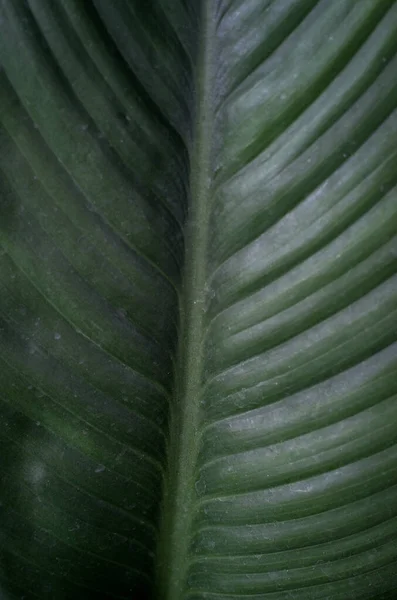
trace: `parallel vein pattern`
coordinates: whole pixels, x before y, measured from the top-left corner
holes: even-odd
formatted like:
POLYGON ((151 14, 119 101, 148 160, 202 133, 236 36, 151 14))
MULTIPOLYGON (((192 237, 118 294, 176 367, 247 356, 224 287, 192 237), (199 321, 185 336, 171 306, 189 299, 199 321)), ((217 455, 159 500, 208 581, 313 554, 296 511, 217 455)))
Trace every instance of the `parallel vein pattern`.
POLYGON ((234 0, 217 3, 217 89, 214 111, 218 129, 212 189, 206 327, 203 337, 205 362, 201 392, 200 450, 195 473, 197 496, 186 590, 188 600, 372 599, 397 595, 397 238, 397 4, 392 1, 341 2, 288 0, 265 2, 234 0))
POLYGON ((146 598, 152 583, 154 553, 157 541, 159 494, 164 478, 181 266, 183 261, 183 235, 188 189, 187 145, 190 141, 190 116, 195 14, 182 2, 174 2, 169 14, 161 1, 153 2, 143 15, 140 2, 20 1, 0 0, 0 440, 0 595, 2 599, 146 598), (126 27, 141 52, 129 53, 121 26, 126 27))
POLYGON ((397 591, 397 0, 89 0, 0 0, 0 600, 149 599, 158 570, 158 597, 170 600, 392 600, 397 591))

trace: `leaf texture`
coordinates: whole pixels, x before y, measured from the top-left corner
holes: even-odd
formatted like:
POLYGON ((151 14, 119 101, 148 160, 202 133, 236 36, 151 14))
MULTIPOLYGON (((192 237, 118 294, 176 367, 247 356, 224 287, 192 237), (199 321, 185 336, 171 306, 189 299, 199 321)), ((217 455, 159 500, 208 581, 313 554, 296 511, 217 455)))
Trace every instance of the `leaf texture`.
POLYGON ((186 0, 91 0, 0 0, 0 597, 5 600, 96 598, 191 600, 372 600, 397 596, 397 3, 393 0, 220 0, 197 2, 186 0))
POLYGON ((142 11, 141 4, 37 0, 26 2, 0 1, 1 36, 0 109, 1 250, 0 263, 0 352, 1 476, 0 597, 5 598, 145 598, 151 583, 158 525, 159 494, 165 474, 168 411, 172 395, 173 358, 176 339, 177 307, 184 248, 182 229, 187 210, 188 168, 187 145, 191 136, 190 123, 194 37, 188 33, 197 19, 194 11, 180 4, 171 15, 160 1, 142 11), (130 47, 120 24, 135 41, 130 47))
POLYGON ((396 141, 397 125, 397 5, 393 2, 224 2, 219 4, 214 46, 216 90, 213 117, 219 137, 214 144, 214 168, 209 199, 209 246, 206 285, 209 290, 203 337, 203 374, 198 400, 202 406, 196 435, 199 448, 195 472, 197 495, 191 529, 191 553, 187 561, 188 581, 184 596, 190 600, 379 598, 382 592, 397 593, 397 431, 396 258, 397 200, 396 141))

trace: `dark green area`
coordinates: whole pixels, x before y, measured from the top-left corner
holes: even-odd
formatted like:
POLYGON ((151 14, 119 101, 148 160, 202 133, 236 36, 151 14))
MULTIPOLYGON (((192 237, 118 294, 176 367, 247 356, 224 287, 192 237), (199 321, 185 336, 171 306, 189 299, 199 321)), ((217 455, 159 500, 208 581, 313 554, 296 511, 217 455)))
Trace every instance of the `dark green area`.
POLYGON ((397 592, 397 1, 387 0, 0 0, 0 600, 393 600, 397 592))

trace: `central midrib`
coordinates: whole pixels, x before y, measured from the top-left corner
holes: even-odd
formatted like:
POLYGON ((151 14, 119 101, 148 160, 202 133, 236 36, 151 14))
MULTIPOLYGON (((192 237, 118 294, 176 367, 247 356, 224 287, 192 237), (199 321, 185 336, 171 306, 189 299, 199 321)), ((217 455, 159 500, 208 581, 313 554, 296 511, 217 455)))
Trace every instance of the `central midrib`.
POLYGON ((206 262, 209 221, 208 206, 211 176, 211 156, 213 115, 212 88, 212 61, 215 36, 215 21, 212 14, 211 3, 204 0, 201 19, 200 44, 196 77, 196 109, 190 174, 190 189, 191 193, 188 221, 186 231, 186 253, 183 290, 181 303, 180 336, 176 375, 174 404, 172 408, 168 462, 169 473, 165 485, 162 522, 157 562, 158 571, 156 600, 180 600, 183 596, 187 571, 191 528, 195 495, 195 469, 198 447, 198 434, 200 419, 200 394, 203 359, 203 341, 206 294, 206 262))

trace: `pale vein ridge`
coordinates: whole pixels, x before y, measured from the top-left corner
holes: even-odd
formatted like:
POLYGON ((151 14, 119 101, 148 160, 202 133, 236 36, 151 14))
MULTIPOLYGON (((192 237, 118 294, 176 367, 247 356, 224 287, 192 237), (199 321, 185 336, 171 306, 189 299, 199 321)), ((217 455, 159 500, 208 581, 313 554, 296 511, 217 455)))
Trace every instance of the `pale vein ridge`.
POLYGON ((206 303, 206 262, 209 228, 208 202, 210 189, 212 124, 212 73, 214 34, 213 16, 209 3, 203 3, 203 18, 200 56, 197 72, 197 100, 195 146, 192 157, 191 204, 186 236, 187 243, 184 294, 181 309, 181 321, 179 363, 180 374, 176 383, 176 405, 172 414, 171 443, 169 458, 170 477, 168 487, 166 484, 163 520, 163 538, 160 542, 159 559, 160 574, 158 588, 160 598, 175 600, 182 597, 186 582, 194 500, 196 495, 194 475, 198 449, 198 431, 200 424, 200 392, 202 375, 203 353, 204 316, 206 303), (163 560, 166 553, 169 557, 168 561, 163 560), (180 417, 174 414, 180 410, 180 417))

